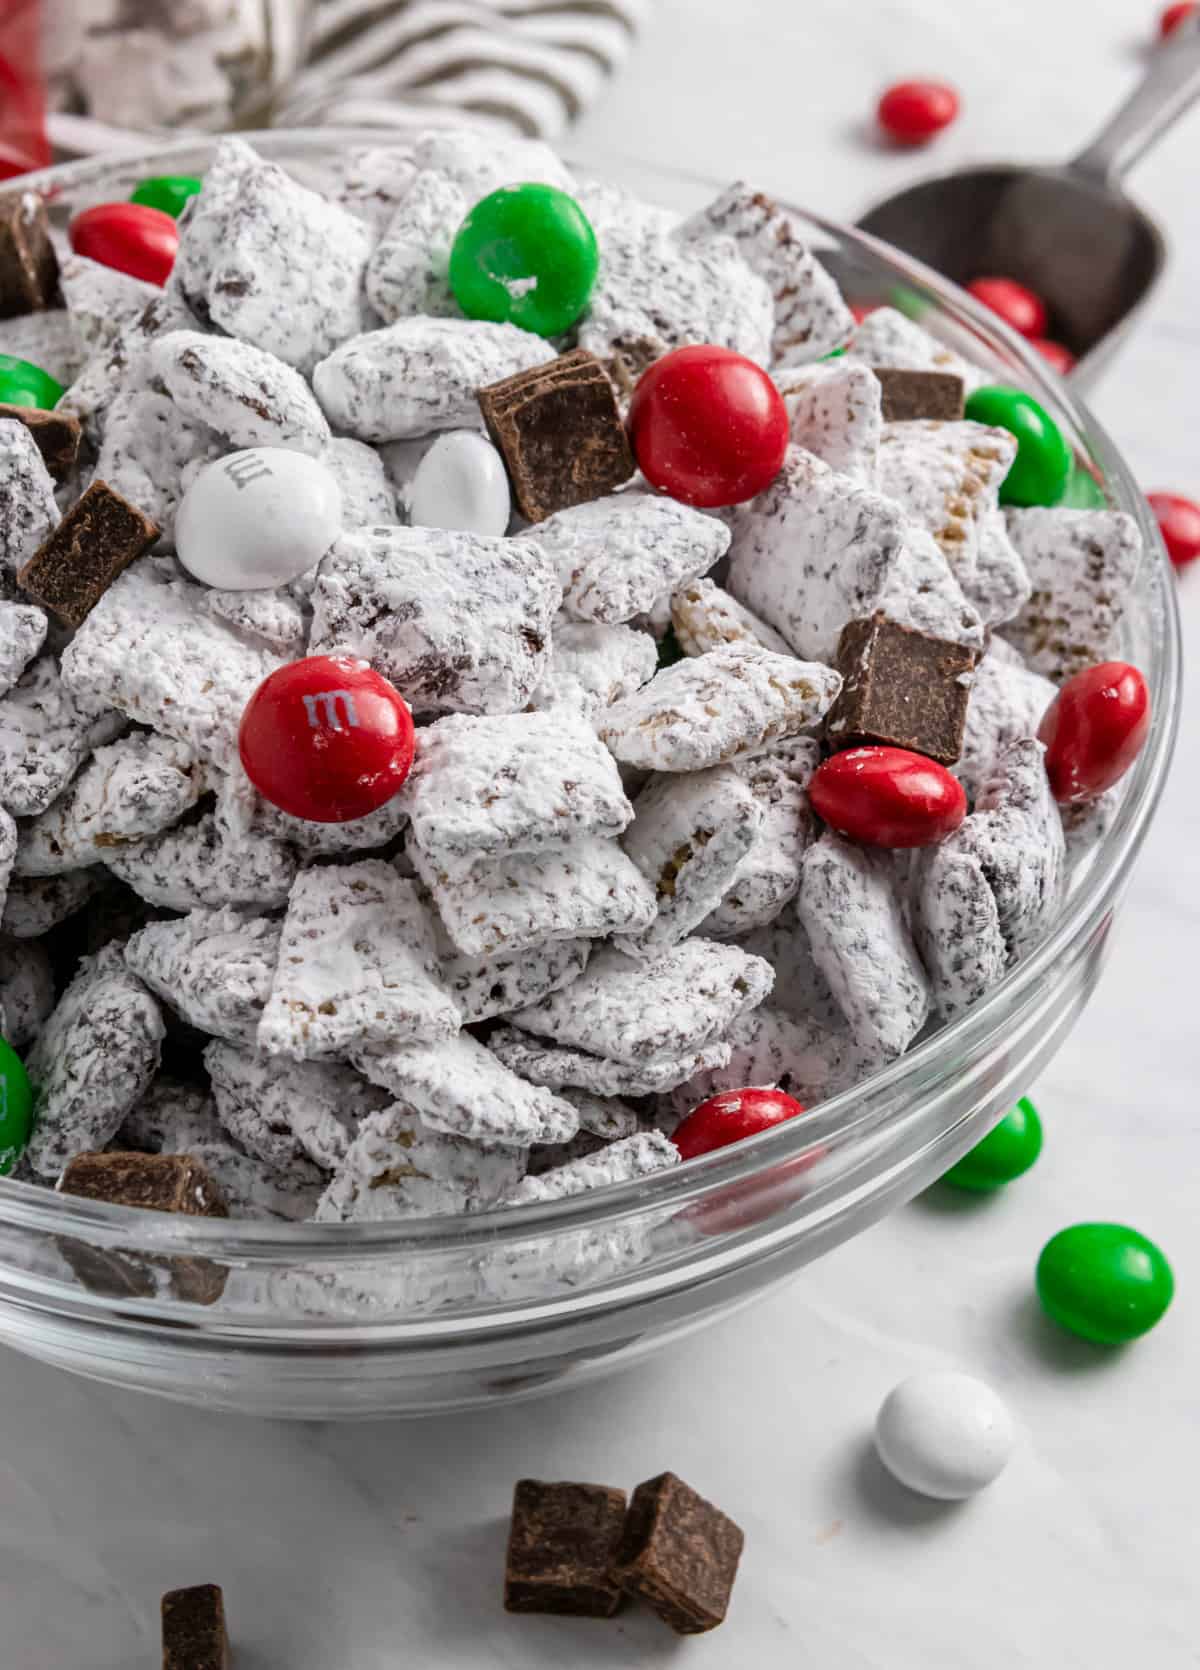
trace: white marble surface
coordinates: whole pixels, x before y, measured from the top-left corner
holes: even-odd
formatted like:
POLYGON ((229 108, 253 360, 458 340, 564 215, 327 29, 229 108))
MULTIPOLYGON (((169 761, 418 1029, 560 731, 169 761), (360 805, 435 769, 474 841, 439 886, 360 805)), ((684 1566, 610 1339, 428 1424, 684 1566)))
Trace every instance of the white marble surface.
MULTIPOLYGON (((834 1670, 1112 1670, 1132 1662, 1162 1670, 1200 1664, 1194 1540, 1200 1334, 1194 1323, 1200 1241, 1192 1184, 1200 1151, 1195 1092, 1195 951, 1200 929, 1200 793, 1194 771, 1200 695, 1191 687, 1178 769, 1129 896, 1106 978, 1066 1049, 1034 1088, 1049 1132, 1045 1157, 1028 1179, 993 1201, 925 1198, 807 1271, 787 1291, 623 1380, 506 1412, 418 1424, 292 1427, 202 1415, 80 1383, 10 1355, 0 1356, 0 1658, 5 1670, 148 1670, 157 1663, 157 1600, 164 1587, 212 1579, 225 1584, 242 1670, 530 1670, 651 1664, 834 1670), (641 1614, 611 1625, 505 1617, 498 1604, 504 1515, 513 1479, 524 1472, 631 1483, 669 1465, 716 1498, 745 1523, 749 1546, 729 1623, 714 1637, 682 1645, 641 1614), (864 1447, 879 1399, 905 1373, 940 1364, 986 1376, 1007 1396, 1023 1432, 1015 1462, 988 1494, 959 1508, 922 1503, 883 1479, 864 1447), (1044 1239, 1065 1223, 1091 1217, 1127 1219, 1160 1240, 1174 1260, 1181 1293, 1159 1332, 1124 1353, 1101 1355, 1043 1325, 1031 1302, 1031 1269, 1044 1239)), ((929 161, 1056 153, 1089 128, 1137 71, 1136 38, 1153 20, 1142 0, 1013 0, 1005 7, 951 5, 951 0, 659 0, 640 57, 579 137, 582 154, 618 151, 713 174, 743 173, 833 213, 851 214, 923 166, 910 157, 880 155, 863 137, 860 120, 880 82, 910 73, 944 73, 965 89, 967 117, 929 161)), ((1194 183, 1198 114, 1138 174, 1137 193, 1174 231, 1175 261, 1140 336, 1095 401, 1146 483, 1199 493, 1200 220, 1194 183)), ((1200 653, 1200 572, 1183 588, 1188 648, 1200 653)))

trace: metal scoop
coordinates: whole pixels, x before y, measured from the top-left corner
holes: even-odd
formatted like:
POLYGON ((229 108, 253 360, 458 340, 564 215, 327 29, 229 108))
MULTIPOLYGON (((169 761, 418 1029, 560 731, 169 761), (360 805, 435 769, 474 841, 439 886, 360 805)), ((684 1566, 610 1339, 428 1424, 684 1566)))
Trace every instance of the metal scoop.
POLYGON ((1081 383, 1092 379, 1126 332, 1164 267, 1168 245, 1158 226, 1121 189, 1125 174, 1200 95, 1200 13, 1187 20, 1155 51, 1143 80, 1089 147, 1064 166, 1033 168, 1005 165, 971 167, 922 182, 875 206, 858 223, 866 231, 893 244, 962 284, 981 276, 1003 275, 1027 284, 1048 302, 1052 334, 1079 356, 1073 379, 1081 383))

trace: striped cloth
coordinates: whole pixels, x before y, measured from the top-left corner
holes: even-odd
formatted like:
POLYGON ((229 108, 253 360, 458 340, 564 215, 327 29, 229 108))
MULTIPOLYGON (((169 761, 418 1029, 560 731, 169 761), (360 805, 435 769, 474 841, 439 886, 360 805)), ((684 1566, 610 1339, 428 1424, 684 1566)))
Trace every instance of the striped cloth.
POLYGON ((337 123, 374 126, 396 121, 395 103, 417 101, 491 118, 526 135, 553 139, 593 101, 626 55, 649 0, 318 0, 309 38, 307 60, 275 120, 300 125, 337 123))

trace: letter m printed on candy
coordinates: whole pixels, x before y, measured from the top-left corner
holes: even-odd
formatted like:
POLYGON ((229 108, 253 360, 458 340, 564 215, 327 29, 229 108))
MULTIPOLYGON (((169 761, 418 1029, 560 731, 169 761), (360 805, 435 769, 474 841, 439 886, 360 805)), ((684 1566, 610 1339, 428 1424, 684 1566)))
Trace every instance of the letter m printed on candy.
POLYGON ((317 729, 322 723, 329 728, 337 731, 358 726, 359 721, 352 692, 346 689, 340 689, 313 693, 305 693, 302 698, 311 729, 317 729), (344 711, 346 722, 343 726, 341 715, 344 711))
POLYGON ((224 467, 227 476, 239 490, 244 489, 251 482, 265 477, 269 478, 273 473, 267 462, 260 456, 244 452, 229 459, 224 467))

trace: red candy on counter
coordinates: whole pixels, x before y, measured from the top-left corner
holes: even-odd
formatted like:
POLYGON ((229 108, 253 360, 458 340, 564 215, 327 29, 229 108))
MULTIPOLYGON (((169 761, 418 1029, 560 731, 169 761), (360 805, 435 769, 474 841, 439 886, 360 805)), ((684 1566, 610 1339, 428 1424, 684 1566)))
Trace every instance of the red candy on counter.
POLYGON ((169 214, 149 206, 125 202, 100 204, 77 215, 70 224, 69 233, 72 248, 77 254, 151 284, 162 286, 171 273, 179 246, 179 232, 176 220, 169 214))
POLYGON ((1038 737, 1046 746, 1046 768, 1054 798, 1060 804, 1075 804, 1095 799, 1120 780, 1134 762, 1146 739, 1150 722, 1150 700, 1145 681, 1139 669, 1122 662, 1106 662, 1077 673, 1062 686, 1039 726, 1038 737))
POLYGON ((1065 376, 1071 372, 1077 363, 1077 357, 1065 345, 1044 337, 1031 337, 1029 343, 1058 375, 1065 376))
POLYGON ((1043 338, 1048 325, 1048 311, 1045 303, 1036 293, 1015 280, 1005 277, 980 277, 967 284, 967 290, 1019 334, 1028 338, 1043 338))
POLYGON ((676 1130, 672 1138, 683 1160, 689 1160, 757 1134, 804 1113, 804 1107, 790 1095, 775 1088, 744 1088, 724 1091, 707 1099, 689 1113, 676 1130))
POLYGON ((321 823, 345 822, 362 817, 384 805, 401 788, 411 768, 416 747, 410 710, 395 688, 364 661, 346 657, 313 656, 288 664, 266 678, 248 702, 239 729, 239 753, 247 776, 266 800, 293 816, 321 823))
POLYGON ((649 367, 636 385, 629 411, 629 434, 639 467, 654 486, 685 503, 704 508, 727 506, 752 498, 769 484, 782 465, 788 442, 788 417, 784 402, 770 376, 752 360, 723 347, 701 344, 676 348, 649 367))
POLYGON ((1168 39, 1182 23, 1200 9, 1196 0, 1180 0, 1180 3, 1168 5, 1161 13, 1159 21, 1160 38, 1168 39))
POLYGON ((960 100, 954 89, 943 83, 923 79, 894 84, 881 97, 877 110, 877 119, 882 129, 894 142, 905 145, 917 145, 925 143, 952 123, 959 113, 960 100))
POLYGON ((1171 561, 1176 567, 1182 567, 1200 558, 1200 504, 1179 495, 1163 492, 1151 492, 1146 497, 1154 513, 1171 561))
POLYGON ((808 792, 812 808, 822 820, 839 833, 864 844, 888 848, 913 848, 936 844, 954 832, 966 817, 967 803, 963 785, 943 767, 924 755, 891 746, 862 746, 837 753, 822 763, 811 779, 808 792))

